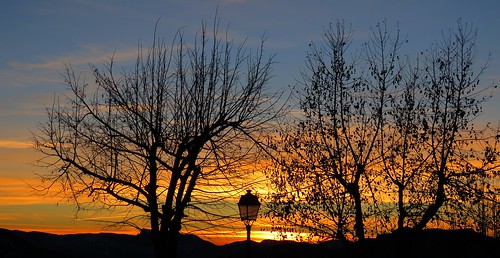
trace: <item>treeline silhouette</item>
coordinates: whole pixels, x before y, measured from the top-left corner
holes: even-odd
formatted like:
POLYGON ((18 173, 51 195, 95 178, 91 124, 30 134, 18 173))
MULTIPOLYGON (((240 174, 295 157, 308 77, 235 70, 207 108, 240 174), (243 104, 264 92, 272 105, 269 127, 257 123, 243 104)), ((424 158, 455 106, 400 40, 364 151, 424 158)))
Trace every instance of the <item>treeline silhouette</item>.
POLYGON ((489 59, 478 65, 476 38, 477 30, 470 24, 459 20, 456 27, 443 33, 443 38, 430 45, 429 49, 419 51, 414 55, 403 52, 407 41, 398 27, 390 28, 386 21, 377 24, 371 30, 371 37, 356 50, 356 33, 342 21, 332 24, 324 32, 324 41, 310 44, 303 79, 296 92, 300 108, 271 141, 276 152, 273 156, 273 165, 266 171, 273 187, 269 198, 270 208, 269 217, 289 227, 295 227, 309 233, 312 240, 337 239, 345 241, 360 240, 396 230, 434 228, 453 229, 472 228, 479 232, 499 237, 500 231, 499 225, 500 209, 498 161, 500 132, 497 123, 479 122, 483 103, 489 99, 496 85, 480 86, 480 78, 489 63, 489 59))
MULTIPOLYGON (((500 239, 496 239, 468 230, 453 231, 433 230, 426 230, 417 232, 403 231, 388 235, 383 235, 362 244, 354 244, 346 245, 338 241, 330 241, 319 244, 304 243, 289 241, 280 241, 266 240, 260 243, 252 242, 252 257, 299 258, 308 257, 315 258, 400 257, 416 258, 421 257, 457 258, 466 257, 496 258, 500 256, 500 239)), ((155 257, 149 231, 143 231, 140 235, 94 234, 57 235, 37 232, 25 232, 0 229, 0 258, 64 258, 68 257, 81 258, 85 257, 104 258, 144 258, 155 257)), ((185 258, 195 257, 214 258, 232 258, 247 257, 246 242, 237 242, 221 246, 217 246, 194 235, 180 235, 178 257, 185 258)))

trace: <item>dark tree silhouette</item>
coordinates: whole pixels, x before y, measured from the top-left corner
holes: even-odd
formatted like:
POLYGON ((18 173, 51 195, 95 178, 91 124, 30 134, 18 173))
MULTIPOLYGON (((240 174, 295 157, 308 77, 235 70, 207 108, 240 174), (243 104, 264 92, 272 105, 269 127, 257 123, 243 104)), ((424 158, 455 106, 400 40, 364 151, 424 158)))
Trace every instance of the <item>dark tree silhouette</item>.
MULTIPOLYGON (((65 83, 70 89, 69 94, 57 97, 52 107, 47 109, 48 120, 38 125, 38 131, 34 133, 35 147, 45 156, 38 165, 50 168, 51 173, 41 173, 41 178, 50 184, 49 189, 59 183, 62 192, 79 205, 99 203, 102 207, 113 209, 120 206, 142 209, 149 221, 157 257, 176 257, 179 232, 186 221, 206 221, 217 216, 225 216, 229 214, 216 214, 206 206, 226 196, 235 195, 234 189, 240 187, 239 180, 249 172, 243 166, 254 163, 259 157, 257 142, 265 131, 269 121, 278 116, 273 107, 279 97, 278 93, 267 95, 265 87, 271 75, 272 56, 266 57, 263 52, 263 43, 253 52, 241 45, 234 45, 227 35, 219 36, 217 20, 211 31, 203 24, 191 44, 186 43, 181 30, 170 45, 155 35, 153 44, 145 50, 139 49, 136 64, 130 72, 125 69, 120 73, 115 72, 113 58, 103 70, 91 65, 95 82, 88 83, 69 66, 65 72, 65 83)), ((122 223, 132 223, 134 218, 124 217, 122 223)))
POLYGON ((435 217, 441 207, 447 203, 459 200, 465 201, 476 196, 482 189, 477 188, 478 184, 497 168, 496 159, 498 153, 496 146, 498 132, 494 130, 492 135, 488 128, 479 131, 474 122, 481 112, 481 104, 489 97, 479 85, 480 78, 488 64, 476 69, 476 30, 469 24, 459 21, 456 30, 451 30, 448 34, 444 34, 442 42, 436 44, 425 54, 426 60, 422 82, 424 89, 423 97, 425 102, 421 124, 427 128, 422 128, 425 147, 423 155, 427 155, 425 159, 425 169, 430 200, 426 198, 423 200, 430 201, 423 212, 415 228, 422 229, 435 217), (490 140, 487 136, 493 136, 490 140))
MULTIPOLYGON (((377 150, 382 146, 381 135, 384 124, 384 110, 390 97, 391 86, 400 81, 400 69, 397 52, 402 43, 397 32, 394 36, 388 32, 385 23, 378 24, 372 31, 372 40, 366 43, 359 56, 349 59, 347 50, 351 43, 352 31, 346 28, 342 22, 338 22, 325 31, 324 43, 319 49, 311 43, 311 51, 307 59, 307 66, 310 72, 305 74, 304 90, 300 106, 304 114, 299 120, 295 132, 284 134, 284 157, 277 163, 278 169, 273 171, 272 177, 281 180, 277 183, 279 192, 292 192, 286 196, 277 193, 277 203, 288 203, 284 207, 296 204, 300 206, 302 201, 306 202, 307 217, 313 224, 320 225, 323 217, 329 218, 335 229, 332 237, 343 239, 347 225, 347 217, 354 216, 354 236, 361 240, 365 239, 364 208, 367 199, 364 194, 371 189, 370 168, 380 160, 377 150), (317 208, 310 210, 309 205, 317 208)), ((321 232, 325 226, 311 226, 313 231, 321 232)))
POLYGON ((401 229, 407 226, 406 221, 412 210, 413 205, 422 201, 416 195, 415 198, 408 198, 407 191, 415 192, 420 188, 419 179, 422 175, 426 158, 422 154, 425 144, 425 137, 421 137, 423 132, 415 121, 422 121, 421 112, 423 104, 419 98, 422 85, 418 83, 418 79, 421 78, 421 71, 418 63, 414 66, 408 65, 406 71, 401 74, 401 83, 402 93, 396 98, 391 98, 390 103, 391 109, 387 112, 389 121, 383 131, 382 136, 383 146, 379 149, 382 160, 382 184, 388 187, 387 191, 380 190, 385 195, 389 196, 395 191, 397 206, 397 228, 401 229))
POLYGON ((471 225, 472 213, 463 211, 473 203, 486 198, 494 201, 499 191, 490 185, 497 179, 498 129, 473 123, 481 113, 481 104, 490 97, 488 90, 494 87, 481 87, 478 80, 488 65, 476 67, 475 29, 459 20, 457 29, 443 34, 443 41, 432 46, 430 50, 422 52, 416 60, 399 54, 406 41, 400 38, 399 29, 391 32, 383 21, 372 29, 372 38, 357 52, 350 50, 352 33, 342 22, 338 22, 325 32, 324 41, 320 48, 311 43, 311 52, 307 57, 306 64, 309 71, 305 73, 304 88, 299 94, 301 112, 280 136, 283 141, 275 147, 284 155, 275 161, 275 168, 268 171, 274 187, 270 217, 283 218, 297 226, 306 228, 315 234, 331 238, 344 239, 352 232, 349 238, 363 240, 367 231, 371 235, 409 227, 419 230, 426 228, 432 220, 450 226, 450 220, 462 216, 467 225, 471 225), (462 211, 454 214, 445 210, 462 211))
POLYGON ((468 221, 472 217, 461 213, 463 206, 471 200, 477 200, 484 190, 478 187, 492 178, 497 167, 495 160, 497 155, 498 131, 488 125, 479 131, 474 122, 481 112, 481 104, 490 97, 479 84, 479 79, 487 66, 476 67, 475 63, 476 48, 475 44, 476 34, 471 26, 459 20, 457 29, 443 34, 443 40, 433 45, 430 50, 421 53, 422 61, 417 60, 410 64, 403 75, 402 94, 391 101, 392 110, 388 116, 391 122, 384 131, 387 136, 384 141, 388 143, 381 151, 385 179, 397 188, 398 217, 397 228, 412 227, 420 230, 426 227, 431 220, 440 220, 452 225, 460 217, 468 221), (442 212, 438 212, 443 205, 448 207, 442 212))

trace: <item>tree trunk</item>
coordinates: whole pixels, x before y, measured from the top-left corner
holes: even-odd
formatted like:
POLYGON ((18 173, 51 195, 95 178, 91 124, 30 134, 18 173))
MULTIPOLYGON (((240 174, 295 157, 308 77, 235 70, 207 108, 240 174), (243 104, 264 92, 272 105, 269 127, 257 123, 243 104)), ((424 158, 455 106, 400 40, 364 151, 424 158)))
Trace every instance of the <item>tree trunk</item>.
POLYGON ((167 250, 166 245, 167 241, 165 235, 161 233, 163 232, 157 231, 158 232, 152 231, 152 236, 151 236, 155 253, 155 256, 158 258, 163 258, 168 257, 167 254, 167 250))
POLYGON ((180 232, 180 225, 173 225, 170 221, 169 226, 162 225, 162 230, 156 232, 152 232, 152 239, 154 247, 156 258, 176 258, 178 255, 178 247, 180 232), (169 227, 167 228, 163 227, 169 227))
POLYGON ((167 239, 166 247, 167 251, 167 255, 161 258, 176 258, 178 254, 178 250, 179 234, 180 236, 179 230, 173 229, 171 231, 170 229, 167 239))
POLYGON ((335 237, 343 243, 345 244, 349 242, 348 241, 344 233, 344 226, 341 219, 343 218, 339 218, 339 222, 337 226, 337 230, 335 236, 335 237))
POLYGON ((178 242, 179 234, 181 226, 179 221, 174 219, 168 219, 172 217, 172 211, 167 206, 163 205, 162 208, 162 212, 160 221, 159 226, 152 227, 152 241, 153 241, 156 258, 177 258, 178 242))
POLYGON ((443 204, 445 200, 445 193, 444 189, 445 183, 445 178, 444 173, 440 172, 438 176, 438 184, 437 189, 436 196, 433 203, 429 205, 427 209, 424 213, 420 221, 415 227, 416 230, 422 230, 426 227, 428 223, 437 213, 440 208, 443 204))
POLYGON ((361 195, 359 191, 359 187, 358 185, 354 183, 350 183, 347 188, 349 188, 347 190, 354 200, 355 206, 355 223, 354 227, 355 229, 355 233, 359 240, 362 241, 365 239, 364 227, 363 216, 362 204, 361 195))
POLYGON ((407 215, 406 208, 405 210, 404 203, 404 188, 405 188, 401 183, 398 187, 398 219, 397 226, 398 224, 398 229, 401 230, 404 228, 404 222, 407 215))

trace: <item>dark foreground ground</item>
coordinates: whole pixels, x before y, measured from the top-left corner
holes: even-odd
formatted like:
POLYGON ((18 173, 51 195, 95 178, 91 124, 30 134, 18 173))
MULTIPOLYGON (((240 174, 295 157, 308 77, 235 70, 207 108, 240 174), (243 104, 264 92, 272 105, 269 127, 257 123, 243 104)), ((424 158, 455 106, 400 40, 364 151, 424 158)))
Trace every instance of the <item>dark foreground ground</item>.
MULTIPOLYGON (((311 244, 286 241, 264 241, 260 243, 252 243, 251 250, 252 257, 265 258, 311 258, 320 257, 331 258, 372 257, 376 258, 407 257, 445 258, 452 257, 464 258, 468 257, 481 258, 500 258, 500 239, 495 239, 467 230, 454 231, 436 230, 427 230, 419 233, 407 232, 398 232, 368 240, 362 244, 343 245, 338 242, 329 242, 321 244, 311 244)), ((0 258, 23 258, 27 257, 46 258, 86 257, 99 258, 153 258, 152 248, 147 233, 142 233, 136 236, 111 234, 94 234, 56 235, 44 233, 15 231, 0 229, 0 258)), ((181 241, 180 250, 180 258, 195 257, 220 258, 246 257, 246 242, 237 242, 222 246, 217 246, 192 235, 183 235, 181 241)))

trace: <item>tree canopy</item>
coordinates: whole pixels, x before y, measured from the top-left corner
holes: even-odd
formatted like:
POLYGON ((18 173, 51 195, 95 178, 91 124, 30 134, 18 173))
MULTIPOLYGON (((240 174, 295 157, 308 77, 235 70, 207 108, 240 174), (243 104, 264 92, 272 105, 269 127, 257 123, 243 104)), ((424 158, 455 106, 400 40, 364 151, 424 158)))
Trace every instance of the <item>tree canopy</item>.
MULTIPOLYGON (((52 106, 47 109, 47 121, 39 125, 35 136, 35 148, 45 155, 38 165, 50 167, 50 173, 40 174, 41 178, 49 183, 49 187, 60 185, 61 191, 79 206, 96 205, 111 209, 118 207, 139 208, 149 223, 158 257, 176 257, 177 239, 182 226, 210 223, 235 214, 223 212, 211 206, 224 204, 223 200, 237 195, 247 183, 252 164, 259 160, 260 149, 256 147, 270 123, 279 113, 275 106, 280 94, 270 92, 265 88, 269 80, 274 56, 264 54, 263 43, 253 51, 228 39, 228 35, 220 35, 217 19, 210 30, 204 22, 192 42, 187 43, 182 29, 170 45, 155 34, 153 42, 146 50, 139 46, 136 64, 130 69, 124 68, 117 73, 113 59, 103 68, 91 65, 94 81, 88 82, 69 66, 63 75, 70 92, 56 97, 52 106)), ((132 224, 138 222, 137 217, 124 217, 119 222, 132 224)))
POLYGON ((442 39, 414 57, 401 52, 408 40, 402 38, 398 27, 391 32, 386 22, 379 23, 371 29, 371 38, 359 49, 351 50, 353 30, 340 21, 325 30, 323 43, 311 43, 307 57, 302 90, 297 91, 301 111, 278 137, 283 140, 276 148, 282 153, 268 172, 274 187, 271 198, 270 218, 285 219, 289 224, 308 230, 315 237, 346 240, 351 239, 364 240, 367 234, 371 236, 409 227, 418 230, 434 225, 450 228, 467 227, 478 227, 480 220, 474 210, 487 202, 491 204, 483 214, 483 220, 495 218, 498 205, 498 189, 492 185, 498 178, 498 128, 475 123, 481 112, 481 104, 490 98, 490 90, 497 87, 479 85, 480 78, 488 63, 477 65, 476 31, 470 24, 459 21, 456 28, 444 33, 442 39))

